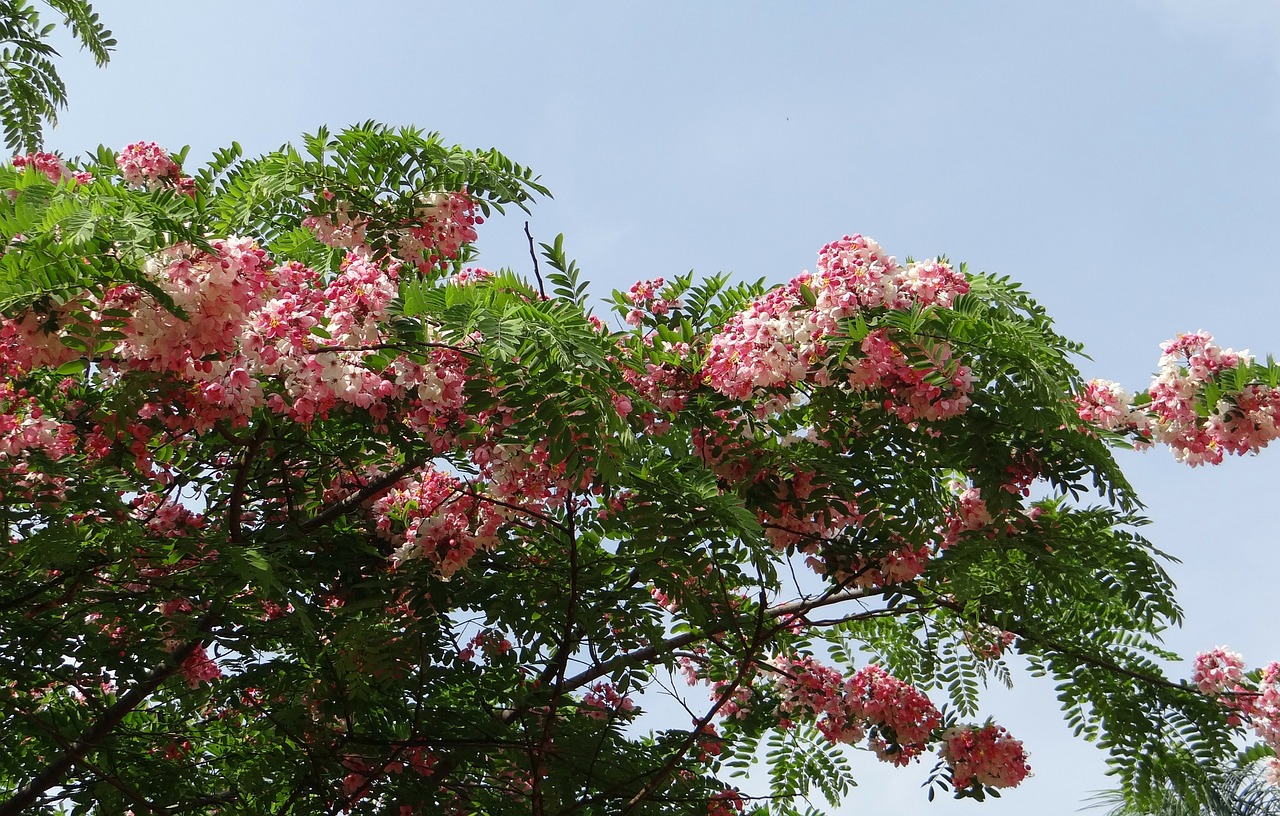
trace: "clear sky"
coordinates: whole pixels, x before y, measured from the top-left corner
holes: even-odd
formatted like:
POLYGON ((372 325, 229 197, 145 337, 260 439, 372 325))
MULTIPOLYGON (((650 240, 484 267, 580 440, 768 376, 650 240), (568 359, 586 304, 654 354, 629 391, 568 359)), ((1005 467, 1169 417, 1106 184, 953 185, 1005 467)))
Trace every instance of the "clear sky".
MULTIPOLYGON (((497 148, 539 172, 556 197, 537 205, 530 227, 541 241, 560 233, 600 294, 639 279, 694 270, 782 281, 811 266, 820 245, 845 233, 864 232, 900 258, 939 255, 1020 280, 1046 305, 1064 333, 1087 344, 1084 372, 1146 387, 1162 342, 1179 331, 1210 330, 1224 346, 1280 353, 1280 5, 1272 0, 1152 0, 832 2, 471 3, 99 0, 94 5, 121 43, 110 67, 98 72, 86 55, 68 52, 63 66, 72 105, 47 143, 67 155, 142 139, 193 147, 189 166, 235 139, 250 153, 271 149, 324 123, 336 127, 369 119, 422 126, 465 146, 497 148)), ((1168 641, 1183 653, 1227 642, 1255 665, 1280 656, 1275 577, 1280 558, 1273 523, 1280 487, 1280 451, 1197 471, 1176 464, 1165 450, 1122 458, 1156 522, 1145 532, 1172 556, 1189 622, 1168 641)), ((927 803, 920 788, 929 768, 886 769, 868 755, 854 757, 863 782, 840 813, 1072 813, 1092 791, 1108 786, 1099 750, 1069 738, 1048 686, 1023 680, 1014 694, 991 695, 988 710, 1028 744, 1036 776, 995 803, 927 803)), ((482 264, 528 270, 520 219, 512 217, 481 228, 482 264)))

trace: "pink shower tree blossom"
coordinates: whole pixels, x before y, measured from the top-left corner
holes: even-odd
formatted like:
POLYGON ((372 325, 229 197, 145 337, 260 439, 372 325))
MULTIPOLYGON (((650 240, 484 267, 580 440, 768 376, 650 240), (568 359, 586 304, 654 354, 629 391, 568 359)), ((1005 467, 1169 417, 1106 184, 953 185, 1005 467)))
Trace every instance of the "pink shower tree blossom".
POLYGON ((1058 680, 1067 720, 1104 745, 1135 802, 1176 779, 1194 795, 1206 769, 1251 737, 1273 755, 1280 737, 1280 667, 1252 671, 1225 648, 1204 654, 1184 676, 1166 676, 1158 632, 1182 616, 1157 550, 1138 534, 1137 499, 1111 455, 1114 445, 1165 446, 1191 466, 1258 451, 1277 436, 1277 369, 1194 332, 1167 342, 1146 392, 1079 378, 1072 344, 1019 286, 941 258, 899 261, 868 236, 840 236, 819 250, 814 268, 773 287, 666 274, 615 293, 598 314, 559 237, 498 270, 476 263, 482 223, 545 192, 529 171, 498 153, 447 147, 434 135, 367 125, 245 161, 233 147, 196 172, 149 141, 79 162, 33 153, 0 170, 0 570, 0 813, 793 814, 816 792, 833 804, 849 793, 864 760, 899 765, 906 784, 976 800, 1016 786, 1030 774, 1036 747, 1008 733, 980 695, 985 682, 1010 680, 1009 655, 1058 680), (769 791, 745 781, 761 748, 771 767, 769 791))

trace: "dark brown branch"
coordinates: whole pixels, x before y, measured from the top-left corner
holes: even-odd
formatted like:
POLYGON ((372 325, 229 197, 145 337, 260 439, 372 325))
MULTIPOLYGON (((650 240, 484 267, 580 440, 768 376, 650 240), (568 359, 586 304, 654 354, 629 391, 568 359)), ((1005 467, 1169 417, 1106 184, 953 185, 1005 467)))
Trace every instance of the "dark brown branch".
POLYGON ((238 544, 244 542, 242 522, 243 505, 248 482, 249 471, 253 461, 269 433, 270 427, 265 421, 246 445, 237 469, 230 496, 227 520, 228 539, 232 543, 238 544))
POLYGON ((544 301, 548 299, 546 293, 544 283, 540 271, 539 264, 535 249, 534 240, 529 227, 529 222, 525 220, 524 227, 524 231, 528 241, 530 255, 532 259, 535 276, 538 284, 539 294, 544 301))
POLYGON ((363 503, 387 490, 410 473, 424 465, 430 458, 429 454, 421 454, 388 473, 373 480, 361 488, 300 525, 301 532, 310 532, 318 529, 343 516, 363 503))
MULTIPOLYGON (((579 573, 577 540, 573 525, 574 517, 571 508, 567 515, 567 524, 569 568, 569 592, 566 607, 565 619, 558 656, 549 664, 548 669, 554 669, 555 681, 550 704, 544 717, 541 739, 531 758, 532 774, 532 786, 531 795, 534 816, 541 816, 543 809, 540 784, 542 773, 542 764, 551 741, 552 727, 557 715, 558 702, 563 692, 566 671, 569 657, 576 649, 577 638, 576 633, 577 627, 576 614, 579 590, 579 573)), ((573 499, 571 495, 565 507, 572 508, 573 499)))
POLYGON ((765 624, 770 611, 761 605, 758 610, 755 622, 755 629, 745 655, 739 664, 737 673, 732 683, 723 689, 711 709, 696 723, 689 737, 650 778, 635 795, 628 800, 620 813, 625 816, 651 796, 666 782, 699 738, 716 713, 730 700, 755 666, 755 657, 762 644, 765 624))
MULTIPOLYGON (((563 693, 582 687, 597 679, 627 666, 655 661, 675 650, 723 633, 739 622, 734 620, 721 622, 704 630, 689 632, 674 636, 657 643, 620 655, 590 668, 565 680, 561 689, 563 693)), ((763 613, 764 620, 789 619, 782 625, 787 626, 811 610, 844 602, 863 599, 885 593, 885 588, 867 589, 845 589, 814 598, 797 600, 766 609, 763 613)), ((498 719, 504 723, 511 723, 525 711, 527 707, 502 710, 498 719)), ((747 621, 755 620, 753 615, 738 616, 747 621)))

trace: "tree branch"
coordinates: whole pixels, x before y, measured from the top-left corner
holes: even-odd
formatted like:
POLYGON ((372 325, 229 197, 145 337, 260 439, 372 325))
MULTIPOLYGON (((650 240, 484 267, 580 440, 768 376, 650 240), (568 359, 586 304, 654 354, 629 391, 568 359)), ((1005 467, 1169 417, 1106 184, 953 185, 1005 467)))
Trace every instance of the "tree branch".
POLYGON ((410 473, 424 465, 430 458, 430 454, 422 454, 406 462, 389 473, 375 479, 356 491, 300 525, 301 532, 311 532, 324 526, 349 512, 361 504, 385 491, 410 473))
POLYGON ((250 466, 270 431, 269 425, 263 422, 252 438, 246 445, 232 486, 227 519, 227 533, 229 541, 236 544, 243 543, 242 517, 244 498, 247 487, 250 466))
MULTIPOLYGON (((625 653, 590 668, 565 680, 561 689, 561 694, 576 689, 626 666, 650 662, 674 650, 721 634, 743 621, 750 623, 755 619, 753 615, 743 615, 731 620, 726 620, 706 629, 673 636, 655 644, 625 653)), ((792 621, 815 609, 853 600, 858 600, 882 594, 886 591, 882 587, 870 589, 846 589, 813 598, 790 602, 767 609, 763 614, 764 620, 776 620, 790 616, 792 621)), ((498 719, 505 724, 512 722, 526 710, 527 706, 503 710, 498 719)))
POLYGON ((535 249, 534 240, 529 227, 529 222, 526 220, 524 224, 524 231, 528 241, 530 255, 532 259, 535 276, 537 280, 539 292, 543 300, 547 300, 544 282, 540 272, 539 264, 535 249))

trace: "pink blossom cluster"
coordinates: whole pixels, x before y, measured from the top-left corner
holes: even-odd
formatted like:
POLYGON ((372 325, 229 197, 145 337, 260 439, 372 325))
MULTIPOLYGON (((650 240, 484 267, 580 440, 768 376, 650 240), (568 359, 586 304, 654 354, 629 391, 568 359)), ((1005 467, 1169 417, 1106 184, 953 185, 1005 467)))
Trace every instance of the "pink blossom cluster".
POLYGON ((488 520, 492 519, 491 507, 469 492, 457 478, 428 466, 413 476, 403 480, 374 502, 370 511, 380 535, 390 540, 395 547, 392 559, 397 564, 416 559, 425 559, 439 577, 448 580, 480 550, 486 549, 497 543, 488 520))
MULTIPOLYGON (((373 785, 378 779, 388 775, 399 775, 409 768, 421 776, 430 776, 437 762, 436 757, 419 746, 399 746, 393 758, 386 761, 371 761, 360 756, 348 755, 342 758, 342 765, 348 772, 341 781, 341 791, 348 801, 344 812, 349 812, 351 807, 371 794, 373 785)), ((412 816, 416 811, 411 805, 401 805, 397 811, 404 816, 412 816)))
MULTIPOLYGON (((368 254, 367 235, 369 220, 353 212, 352 206, 347 202, 340 202, 335 206, 334 211, 304 218, 301 223, 303 227, 312 231, 320 242, 332 247, 344 249, 354 253, 364 255, 368 254)), ((326 199, 332 199, 332 193, 326 195, 326 199)))
POLYGON ((727 789, 712 796, 708 802, 707 813, 711 816, 735 816, 743 811, 744 803, 739 791, 732 789, 727 789))
MULTIPOLYGON (((753 695, 751 677, 745 674, 735 687, 730 680, 716 680, 711 682, 711 699, 721 704, 715 715, 722 718, 744 720, 751 712, 753 695)), ((689 684, 694 684, 698 678, 688 674, 690 668, 686 665, 681 665, 681 671, 685 673, 689 684)))
POLYGON ((634 701, 628 695, 620 694, 612 683, 604 681, 600 681, 591 685, 583 697, 582 706, 579 711, 582 715, 594 719, 603 721, 615 716, 632 714, 636 708, 634 701))
MULTIPOLYGON (((253 241, 235 238, 213 241, 215 256, 187 247, 175 247, 153 259, 147 268, 152 278, 189 317, 181 319, 131 285, 112 288, 92 314, 125 311, 131 315, 119 329, 123 335, 104 364, 122 374, 129 370, 169 374, 192 387, 177 396, 193 428, 208 428, 220 419, 239 420, 261 405, 303 423, 323 417, 340 405, 359 407, 385 417, 388 402, 406 400, 413 427, 434 430, 440 413, 453 415, 463 405, 466 359, 448 349, 432 349, 428 366, 400 356, 379 373, 365 364, 365 347, 382 342, 385 310, 395 295, 396 266, 349 254, 338 275, 324 286, 317 272, 293 261, 276 267, 253 241), (336 345, 322 351, 317 332, 323 330, 336 345), (268 376, 275 386, 269 393, 262 384, 268 376)), ((64 343, 66 319, 49 325, 30 313, 14 320, 0 319, 0 368, 16 376, 37 366, 61 364, 79 355, 64 343)), ((144 420, 167 412, 158 405, 139 413, 144 420)))
POLYGON ((195 534, 206 527, 206 519, 202 514, 195 512, 169 496, 158 492, 149 492, 133 500, 132 505, 132 517, 143 524, 152 532, 160 536, 168 538, 183 537, 195 534))
POLYGON ((78 445, 74 426, 47 416, 35 400, 17 395, 10 397, 3 392, 12 389, 12 383, 5 383, 0 389, 0 463, 26 460, 29 453, 38 451, 51 459, 56 460, 73 453, 78 445))
POLYGON ((459 272, 447 281, 455 285, 463 286, 476 283, 494 278, 494 273, 487 269, 479 267, 467 267, 459 272))
MULTIPOLYGON (((200 685, 210 683, 222 677, 222 671, 209 657, 203 645, 196 646, 184 660, 179 668, 180 672, 191 688, 198 688, 200 685)), ((169 649, 175 649, 179 645, 177 641, 168 641, 169 649)))
POLYGON ((898 546, 879 557, 823 552, 814 553, 808 556, 806 563, 815 573, 825 576, 835 583, 867 589, 911 581, 923 574, 929 562, 930 553, 928 544, 916 546, 904 542, 895 535, 894 540, 898 546))
POLYGON ((156 189, 168 185, 176 186, 185 192, 191 191, 194 183, 192 179, 183 176, 179 165, 156 142, 137 142, 128 145, 117 155, 116 163, 120 170, 125 183, 131 186, 148 189, 156 189))
POLYGON ((776 684, 780 699, 779 712, 786 716, 816 720, 817 727, 830 741, 852 744, 869 737, 868 744, 881 760, 904 766, 926 749, 933 731, 941 724, 941 714, 923 693, 872 664, 846 678, 812 658, 778 656, 772 664, 777 673, 776 684))
POLYGON ((895 547, 876 557, 847 553, 834 553, 827 547, 830 543, 863 523, 865 516, 854 499, 828 495, 813 480, 813 471, 798 471, 778 483, 776 507, 770 511, 760 510, 758 514, 768 540, 778 549, 791 548, 806 555, 806 564, 817 573, 835 581, 866 588, 913 580, 924 572, 929 559, 929 547, 894 539, 895 547))
MULTIPOLYGON (((1276 754, 1280 754, 1280 661, 1273 661, 1262 670, 1256 681, 1245 674, 1243 657, 1223 645, 1196 655, 1191 679, 1203 694, 1217 697, 1224 706, 1246 719, 1260 739, 1276 754)), ((1273 785, 1280 786, 1280 757, 1274 756, 1268 760, 1267 779, 1273 785)))
POLYGON ((665 285, 665 278, 659 277, 654 279, 639 281, 632 285, 625 295, 626 300, 634 307, 627 313, 625 319, 628 324, 635 326, 641 325, 646 311, 651 314, 660 317, 669 314, 672 309, 679 308, 681 304, 678 299, 661 297, 661 290, 665 285))
POLYGON ((952 767, 954 787, 959 790, 981 785, 992 788, 1014 788, 1030 774, 1026 753, 1021 742, 1011 737, 1004 728, 990 723, 980 728, 965 726, 949 729, 944 733, 941 756, 952 767))
POLYGON ((1127 433, 1136 431, 1145 436, 1150 424, 1148 416, 1132 404, 1133 398, 1119 383, 1095 378, 1087 383, 1084 391, 1074 397, 1079 417, 1086 422, 1109 431, 1127 433))
POLYGON ((425 274, 444 267, 458 256, 462 246, 477 239, 476 226, 483 223, 483 218, 476 214, 473 200, 464 192, 438 192, 426 197, 425 201, 414 210, 415 222, 405 225, 397 235, 399 256, 410 262, 425 274))
MULTIPOLYGON (((661 363, 643 363, 643 372, 628 368, 623 371, 624 379, 661 412, 680 412, 687 405, 693 390, 692 376, 682 368, 667 362, 661 363)), ((650 412, 640 418, 648 431, 659 433, 665 428, 665 420, 656 413, 650 412)), ((677 353, 688 354, 688 345, 678 344, 682 347, 676 349, 677 353)))
POLYGON ((459 658, 464 661, 470 661, 475 658, 477 650, 486 655, 498 655, 505 654, 511 650, 512 646, 510 641, 493 630, 485 629, 474 636, 459 653, 459 658))
POLYGON ((1143 404, 1129 397, 1119 385, 1105 380, 1090 381, 1083 394, 1076 395, 1077 410, 1082 420, 1108 430, 1135 434, 1140 444, 1152 441, 1169 445, 1176 459, 1190 465, 1219 464, 1226 454, 1240 455, 1258 451, 1280 436, 1280 390, 1252 381, 1237 389, 1230 383, 1236 369, 1251 367, 1253 360, 1248 354, 1218 347, 1209 333, 1201 332, 1182 334, 1162 344, 1158 372, 1147 393, 1149 400, 1143 404), (1207 388, 1213 383, 1223 390, 1215 405, 1202 406, 1207 388))
POLYGON ((573 494, 589 484, 593 475, 589 467, 578 473, 569 473, 564 462, 553 462, 545 439, 529 445, 490 441, 498 438, 506 418, 494 417, 488 439, 472 449, 471 458, 486 481, 486 495, 498 501, 492 510, 495 518, 514 518, 525 510, 545 514, 561 509, 573 494))
POLYGON ((1243 679, 1245 664, 1242 656, 1224 646, 1220 646, 1197 655, 1194 661, 1192 679, 1201 692, 1210 696, 1217 696, 1228 690, 1234 690, 1243 679))
POLYGON ((941 547, 945 549, 955 544, 964 533, 983 529, 992 523, 993 518, 978 488, 959 482, 955 482, 951 485, 953 492, 957 493, 955 507, 947 516, 947 528, 941 539, 941 547))
POLYGON ((843 334, 842 319, 919 306, 949 307, 955 297, 969 290, 965 277, 940 259, 901 266, 872 240, 859 236, 846 236, 820 250, 816 274, 806 273, 754 300, 746 310, 734 316, 712 339, 703 369, 705 380, 716 390, 735 399, 748 400, 762 390, 804 382, 826 385, 843 380, 854 390, 873 390, 885 394, 885 407, 907 421, 943 419, 961 414, 968 406, 973 383, 970 369, 956 361, 947 343, 925 347, 914 344, 904 345, 884 329, 874 330, 859 343, 860 354, 849 354, 843 371, 828 370, 828 347, 843 334))
POLYGON ((64 318, 63 310, 54 309, 44 314, 31 311, 12 319, 0 315, 0 377, 9 380, 18 379, 36 368, 59 366, 76 358, 78 353, 60 341, 59 330, 64 318))
POLYGON ((965 631, 962 636, 963 641, 973 655, 981 660, 998 660, 1009 647, 1013 645, 1017 638, 1015 634, 987 624, 981 624, 975 631, 965 631))
POLYGON ((92 174, 84 171, 72 171, 62 159, 54 154, 43 152, 35 152, 25 155, 15 155, 12 160, 13 166, 18 169, 31 168, 43 173, 51 183, 57 184, 67 181, 80 184, 92 182, 93 178, 92 174))
MULTIPOLYGON (((210 241, 210 251, 184 245, 169 247, 147 261, 144 272, 177 308, 171 311, 138 286, 124 285, 107 290, 100 298, 86 298, 0 320, 0 373, 12 384, 35 369, 83 359, 89 372, 109 387, 142 376, 147 399, 130 413, 95 415, 75 407, 76 425, 46 416, 39 406, 14 391, 0 395, 0 457, 8 457, 12 487, 24 485, 26 451, 56 459, 81 450, 92 463, 123 449, 133 456, 139 473, 163 485, 171 478, 164 463, 156 463, 152 450, 175 444, 184 434, 233 429, 246 423, 253 410, 265 409, 306 425, 337 411, 364 410, 376 421, 400 421, 443 451, 461 426, 469 359, 441 343, 413 354, 374 354, 394 340, 386 330, 387 309, 396 295, 400 263, 349 252, 337 273, 330 276, 293 261, 278 263, 252 240, 234 237, 210 241)), ((442 476, 423 474, 396 487, 395 523, 383 525, 397 545, 397 560, 426 557, 441 575, 452 575, 478 547, 488 546, 503 518, 456 495, 438 520, 409 507, 409 493, 429 493, 440 488, 442 476)), ((484 449, 486 475, 494 476, 496 493, 515 497, 542 477, 536 491, 547 507, 562 499, 544 451, 494 450, 492 444, 484 449)), ((462 241, 474 239, 472 203, 463 193, 433 195, 420 214, 438 255, 459 253, 462 241)), ((128 145, 118 156, 127 183, 152 188, 179 180, 179 166, 155 144, 128 145)), ((170 501, 151 493, 141 499, 134 513, 160 535, 198 528, 170 501)), ((48 156, 30 159, 42 172, 62 172, 48 156)), ((468 279, 481 280, 488 274, 474 270, 468 279)), ((69 377, 64 394, 79 381, 69 377)))

